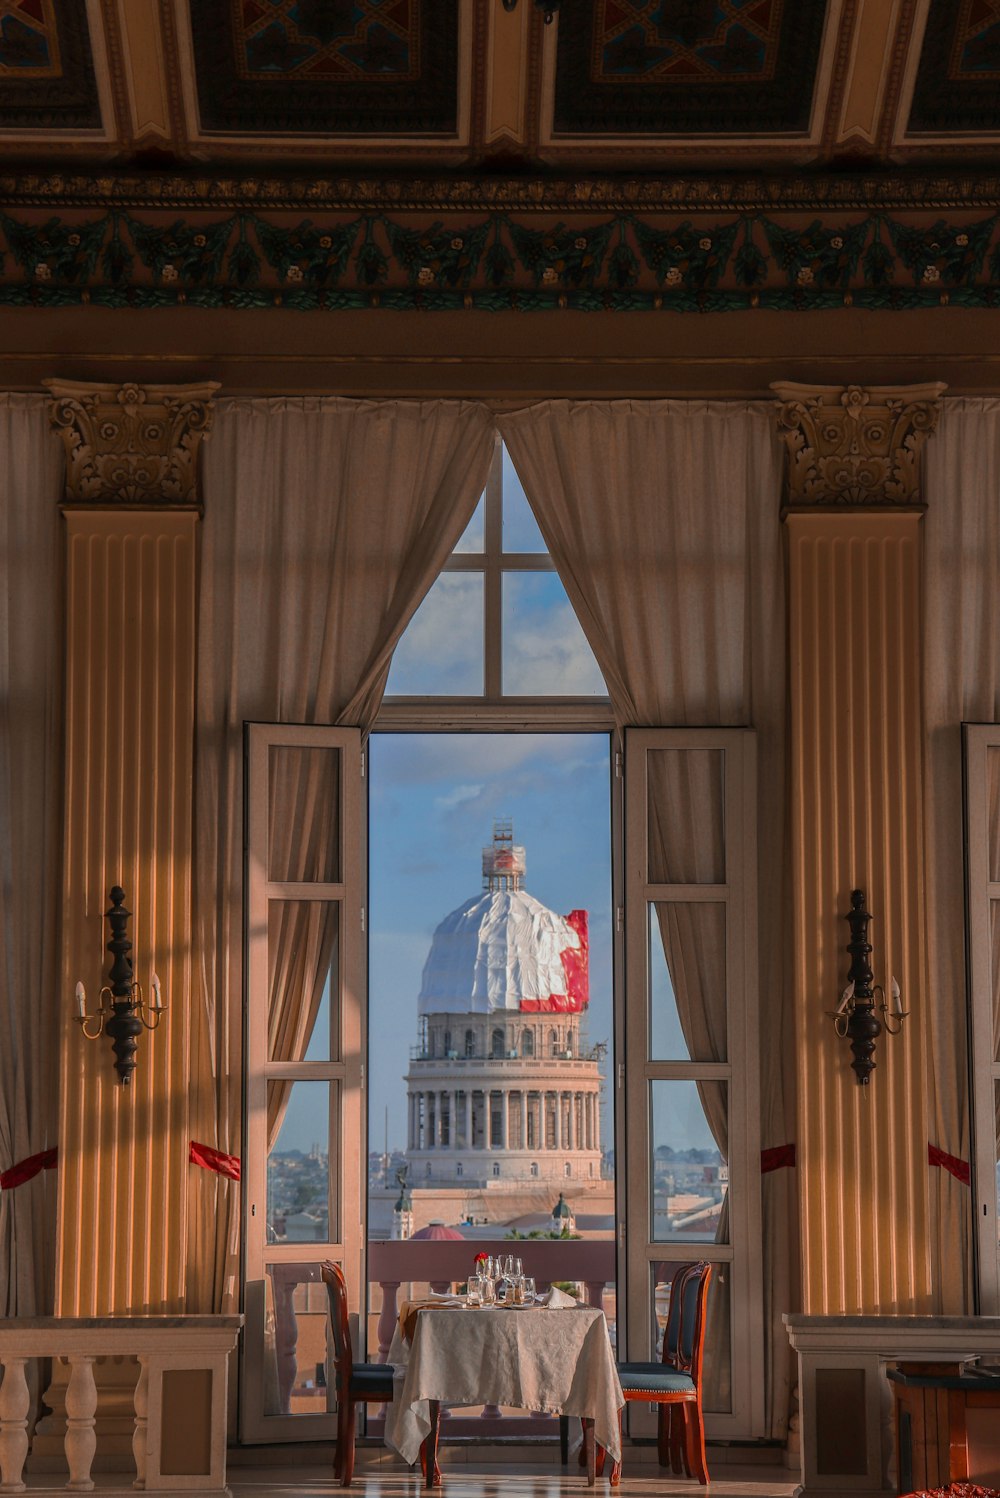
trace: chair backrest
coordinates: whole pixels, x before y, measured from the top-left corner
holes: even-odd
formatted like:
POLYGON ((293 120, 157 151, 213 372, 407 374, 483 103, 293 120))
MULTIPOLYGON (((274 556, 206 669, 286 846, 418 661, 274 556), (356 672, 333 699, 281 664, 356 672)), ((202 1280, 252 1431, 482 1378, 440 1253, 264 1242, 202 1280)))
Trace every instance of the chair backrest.
POLYGON ((706 1309, 708 1289, 713 1266, 705 1260, 691 1266, 682 1288, 680 1336, 676 1364, 679 1370, 689 1373, 696 1386, 700 1382, 706 1324, 706 1309))
POLYGON ((680 1343, 684 1285, 698 1266, 694 1263, 686 1263, 676 1267, 671 1283, 666 1327, 664 1331, 662 1349, 662 1362, 676 1367, 680 1343))
POLYGON ((330 1261, 321 1263, 321 1276, 327 1287, 330 1305, 331 1328, 333 1340, 337 1390, 346 1389, 353 1365, 353 1353, 348 1314, 348 1298, 346 1281, 340 1266, 330 1261))

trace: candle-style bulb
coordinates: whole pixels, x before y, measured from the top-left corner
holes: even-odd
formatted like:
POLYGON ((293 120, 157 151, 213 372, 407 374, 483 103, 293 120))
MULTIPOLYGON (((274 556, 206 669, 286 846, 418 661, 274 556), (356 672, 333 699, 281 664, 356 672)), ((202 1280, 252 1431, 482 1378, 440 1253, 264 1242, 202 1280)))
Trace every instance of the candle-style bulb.
POLYGON ((902 1014, 902 1004, 900 987, 894 976, 891 979, 891 988, 892 1012, 898 1014, 902 1014))
POLYGON ((848 1008, 854 997, 855 989, 855 981, 851 980, 842 992, 841 999, 836 1013, 841 1016, 848 1008))
POLYGON ((82 1019, 86 1016, 86 995, 84 985, 81 981, 77 981, 75 988, 75 1000, 77 1016, 82 1019))
POLYGON ((162 998, 160 981, 156 973, 154 972, 151 979, 152 999, 152 1009, 157 1011, 162 1009, 162 998))

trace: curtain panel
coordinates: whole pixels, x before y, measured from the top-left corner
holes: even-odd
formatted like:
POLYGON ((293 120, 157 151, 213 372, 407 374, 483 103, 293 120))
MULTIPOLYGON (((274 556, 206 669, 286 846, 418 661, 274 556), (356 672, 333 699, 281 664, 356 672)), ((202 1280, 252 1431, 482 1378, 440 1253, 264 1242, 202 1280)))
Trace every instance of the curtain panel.
MULTIPOLYGON (((767 1147, 794 1139, 795 1113, 789 938, 780 919, 788 899, 774 897, 774 870, 788 868, 784 772, 786 691, 784 581, 779 514, 782 468, 771 403, 684 401, 556 401, 536 404, 500 417, 498 423, 561 578, 604 675, 619 726, 754 726, 759 743, 758 884, 773 895, 760 904, 761 1007, 762 1141, 767 1147)), ((767 1422, 771 1436, 782 1438, 787 1428, 792 1366, 781 1314, 797 1303, 796 1200, 790 1172, 775 1172, 763 1180, 767 1422)), ((690 921, 670 920, 660 928, 685 1033, 695 1049, 712 1051, 719 1020, 710 998, 712 954, 690 921)), ((692 819, 671 826, 671 842, 691 861, 704 831, 692 819)), ((729 1142, 720 1097, 703 1100, 721 1151, 729 1142)), ((651 783, 653 827, 664 824, 651 783)))
MULTIPOLYGON (((924 525, 925 593, 923 651, 926 729, 927 911, 929 995, 928 1014, 934 1061, 928 1077, 934 1145, 963 1160, 971 1159, 965 948, 965 902, 961 722, 1000 722, 1000 400, 955 398, 942 400, 939 424, 924 453, 927 507, 924 525)), ((932 1170, 931 1180, 933 1279, 936 1313, 967 1313, 972 1308, 972 1198, 969 1188, 944 1170, 932 1170)))
MULTIPOLYGON (((61 763, 61 537, 62 457, 59 441, 49 426, 47 397, 2 393, 0 403, 0 733, 0 1172, 57 1144, 58 1048, 53 1039, 68 1020, 68 996, 58 993, 59 958, 61 763)), ((0 1190, 0 1317, 52 1313, 55 1173, 44 1171, 13 1189, 0 1190)))
MULTIPOLYGON (((490 414, 478 403, 454 401, 355 401, 337 398, 221 400, 204 464, 205 519, 200 587, 196 793, 195 921, 204 1040, 214 1084, 203 1125, 208 1142, 232 1155, 240 1152, 242 933, 243 721, 337 724, 369 730, 380 704, 395 644, 471 518, 487 477, 496 439, 490 414)), ((331 931, 300 931, 294 918, 278 932, 272 961, 270 1031, 283 1060, 303 1054, 319 1000, 322 968, 331 958, 331 931)), ((192 1187, 191 1309, 231 1306, 236 1291, 237 1195, 224 1181, 200 1171, 192 1187)), ((282 790, 293 802, 310 805, 322 789, 307 766, 294 786, 282 790)), ((271 1126, 277 1132, 283 1100, 278 1098, 271 1126)))

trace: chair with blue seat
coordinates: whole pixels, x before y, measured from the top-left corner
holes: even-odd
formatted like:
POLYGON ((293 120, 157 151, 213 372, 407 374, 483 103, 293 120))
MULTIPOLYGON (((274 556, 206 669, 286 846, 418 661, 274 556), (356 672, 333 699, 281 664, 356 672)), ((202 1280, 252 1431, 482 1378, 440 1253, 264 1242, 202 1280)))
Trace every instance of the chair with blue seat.
MULTIPOLYGON (((625 1400, 650 1402, 658 1404, 658 1450, 660 1465, 697 1479, 700 1484, 708 1484, 701 1387, 708 1287, 712 1270, 708 1261, 681 1265, 673 1277, 661 1362, 619 1362, 618 1371, 625 1400)), ((611 1475, 611 1486, 618 1486, 621 1476, 621 1463, 615 1463, 611 1475)))
POLYGON ((347 1285, 342 1270, 337 1264, 327 1261, 320 1265, 322 1278, 327 1285, 334 1350, 338 1420, 334 1475, 344 1487, 350 1487, 353 1475, 355 1448, 355 1412, 357 1403, 389 1403, 393 1397, 393 1367, 388 1364, 354 1363, 348 1315, 347 1285))

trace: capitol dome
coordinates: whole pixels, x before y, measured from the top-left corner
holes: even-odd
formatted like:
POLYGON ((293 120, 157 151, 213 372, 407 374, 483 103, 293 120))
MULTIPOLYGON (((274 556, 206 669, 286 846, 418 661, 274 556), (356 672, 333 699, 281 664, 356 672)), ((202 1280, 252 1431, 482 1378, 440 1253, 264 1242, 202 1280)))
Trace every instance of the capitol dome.
POLYGON ((579 1013, 587 1006, 587 913, 579 909, 562 918, 523 889, 491 889, 471 898, 445 917, 436 929, 424 968, 419 1000, 420 1015, 453 1012, 488 1013, 496 1010, 579 1013))

